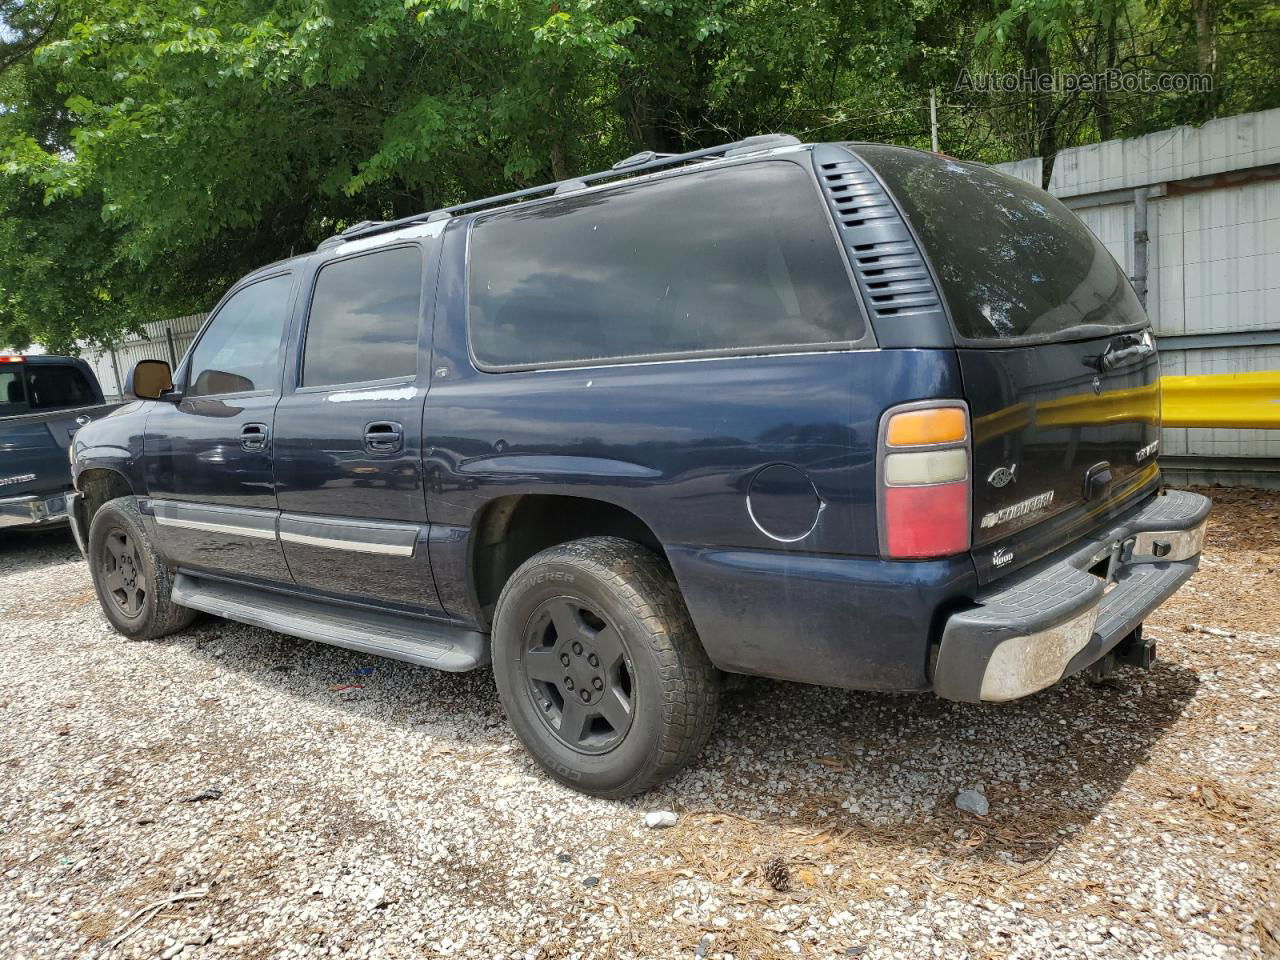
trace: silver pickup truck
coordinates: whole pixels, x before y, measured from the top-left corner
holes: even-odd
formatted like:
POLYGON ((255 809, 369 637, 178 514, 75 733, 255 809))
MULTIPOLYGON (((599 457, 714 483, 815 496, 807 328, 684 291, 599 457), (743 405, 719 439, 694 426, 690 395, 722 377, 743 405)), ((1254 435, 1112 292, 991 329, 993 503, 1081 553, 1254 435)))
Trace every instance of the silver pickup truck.
POLYGON ((81 359, 62 356, 34 356, 0 355, 0 528, 33 527, 58 524, 66 521, 66 495, 71 489, 68 447, 79 427, 114 410, 119 404, 105 404, 103 394, 91 367, 81 359))

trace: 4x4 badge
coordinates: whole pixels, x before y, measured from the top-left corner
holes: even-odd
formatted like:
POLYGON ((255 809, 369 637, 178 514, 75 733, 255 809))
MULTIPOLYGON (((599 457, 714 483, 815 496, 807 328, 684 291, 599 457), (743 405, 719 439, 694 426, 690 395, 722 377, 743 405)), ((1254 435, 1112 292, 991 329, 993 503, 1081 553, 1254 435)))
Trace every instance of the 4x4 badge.
POLYGON ((1010 483, 1016 481, 1016 475, 1017 465, 1016 463, 1008 467, 1001 466, 992 471, 986 480, 989 484, 997 488, 1002 488, 1006 486, 1010 483))

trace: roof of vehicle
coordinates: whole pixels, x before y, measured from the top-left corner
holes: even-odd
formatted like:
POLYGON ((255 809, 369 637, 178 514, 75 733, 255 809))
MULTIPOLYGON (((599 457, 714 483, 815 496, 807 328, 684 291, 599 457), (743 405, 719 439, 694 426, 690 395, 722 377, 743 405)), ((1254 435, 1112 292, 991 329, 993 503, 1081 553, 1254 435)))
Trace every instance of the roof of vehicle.
POLYGON ((610 169, 451 206, 390 221, 367 221, 356 224, 322 242, 317 249, 326 250, 354 241, 375 236, 388 240, 410 228, 447 221, 458 214, 504 205, 527 198, 544 197, 581 192, 602 181, 614 181, 644 173, 657 173, 694 163, 701 165, 733 160, 743 156, 806 150, 813 146, 786 134, 770 134, 745 138, 731 143, 681 154, 659 154, 652 151, 643 151, 616 163, 610 169))
POLYGON ((255 268, 237 281, 237 285, 241 284, 244 280, 281 269, 297 261, 302 260, 311 255, 315 251, 307 251, 301 254, 297 254, 268 263, 255 268))

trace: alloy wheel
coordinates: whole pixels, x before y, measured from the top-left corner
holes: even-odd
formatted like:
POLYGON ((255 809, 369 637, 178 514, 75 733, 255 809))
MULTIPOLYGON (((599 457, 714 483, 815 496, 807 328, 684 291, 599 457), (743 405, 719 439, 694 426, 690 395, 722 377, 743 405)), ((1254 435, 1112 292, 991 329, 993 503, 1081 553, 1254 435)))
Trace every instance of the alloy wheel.
POLYGON ((103 541, 99 557, 99 566, 105 593, 120 614, 131 619, 138 617, 143 611, 147 594, 145 573, 135 538, 119 527, 109 530, 103 541))
POLYGON ((527 693, 544 723, 557 738, 572 749, 585 753, 603 753, 619 744, 632 724, 636 703, 635 674, 619 630, 590 605, 577 598, 561 596, 547 600, 534 610, 526 628, 521 666, 527 693))

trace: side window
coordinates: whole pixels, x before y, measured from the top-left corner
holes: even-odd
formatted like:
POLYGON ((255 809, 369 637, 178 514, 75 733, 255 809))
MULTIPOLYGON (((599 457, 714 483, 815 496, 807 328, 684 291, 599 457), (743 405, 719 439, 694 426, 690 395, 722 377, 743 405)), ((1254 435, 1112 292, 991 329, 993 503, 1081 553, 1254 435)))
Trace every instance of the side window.
POLYGON ((292 277, 287 274, 254 283, 242 289, 225 302, 201 337, 191 358, 188 397, 198 397, 273 389, 276 384, 282 361, 281 338, 286 321, 292 277))
POLYGON ((767 161, 715 171, 684 174, 652 183, 625 184, 609 191, 516 208, 480 219, 473 228, 469 262, 469 327, 473 351, 481 366, 500 367, 685 353, 829 344, 858 340, 864 331, 861 309, 831 230, 830 217, 805 169, 791 162, 767 161))
POLYGON ((324 386, 416 375, 422 278, 422 254, 418 247, 400 247, 335 262, 321 268, 317 277, 306 331, 301 386, 324 386))
POLYGON ((27 388, 31 409, 38 410, 92 405, 95 401, 93 390, 80 370, 71 366, 41 366, 31 365, 26 370, 27 388))
POLYGON ((0 416, 9 416, 24 412, 28 409, 27 407, 22 368, 18 366, 9 366, 0 370, 0 416))

